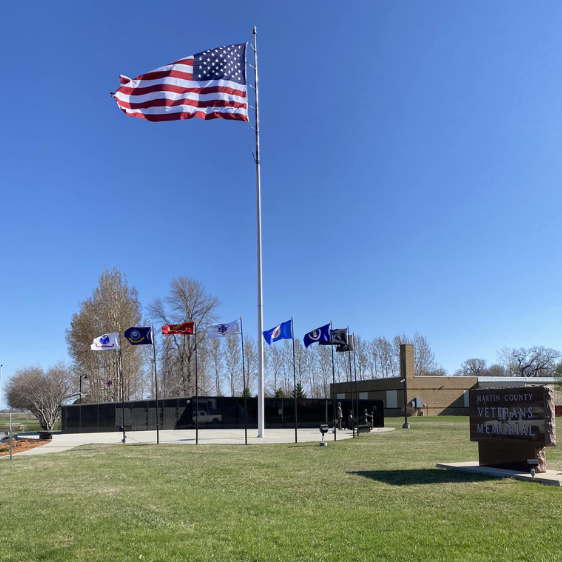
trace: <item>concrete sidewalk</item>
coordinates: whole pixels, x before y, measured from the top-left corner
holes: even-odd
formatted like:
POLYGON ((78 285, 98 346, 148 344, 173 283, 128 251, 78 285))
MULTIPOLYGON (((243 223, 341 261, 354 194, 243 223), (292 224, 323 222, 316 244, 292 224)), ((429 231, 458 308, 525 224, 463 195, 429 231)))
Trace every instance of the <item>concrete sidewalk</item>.
POLYGON ((469 462, 441 463, 436 464, 437 467, 467 472, 477 473, 492 476, 498 478, 511 478, 523 481, 536 482, 546 485, 562 487, 562 472, 555 470, 548 470, 544 473, 536 473, 535 478, 529 473, 524 473, 512 470, 495 468, 491 467, 479 466, 478 461, 467 461, 469 462))
MULTIPOLYGON (((122 434, 117 432, 102 433, 62 434, 54 432, 52 441, 45 445, 19 453, 16 456, 45 454, 66 451, 84 444, 121 444, 122 434)), ((198 441, 200 445, 222 444, 243 445, 245 441, 243 429, 200 429, 198 441)), ((261 438, 256 437, 257 429, 248 430, 248 444, 294 443, 295 434, 294 429, 265 429, 265 437, 261 438)), ((195 445, 196 441, 195 430, 160 430, 160 444, 172 444, 195 445)), ((127 433, 127 444, 156 444, 156 431, 132 431, 127 433)), ((298 429, 298 442, 321 442, 321 435, 318 429, 308 428, 298 429)), ((351 430, 337 430, 337 440, 349 439, 353 436, 351 430)), ((395 428, 374 428, 371 433, 382 433, 391 431, 395 428)), ((325 435, 325 440, 328 444, 333 443, 333 432, 325 435)), ((38 434, 19 434, 22 438, 38 438, 38 434)), ((358 439, 365 437, 361 435, 358 439)))

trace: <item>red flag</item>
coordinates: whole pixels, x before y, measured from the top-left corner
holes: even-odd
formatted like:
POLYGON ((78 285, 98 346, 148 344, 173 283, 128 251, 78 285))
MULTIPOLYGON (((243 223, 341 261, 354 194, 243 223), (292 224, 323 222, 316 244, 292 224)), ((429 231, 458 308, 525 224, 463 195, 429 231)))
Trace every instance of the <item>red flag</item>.
POLYGON ((189 335, 194 335, 194 322, 187 322, 182 324, 172 325, 167 325, 162 327, 162 333, 166 335, 178 334, 189 335))

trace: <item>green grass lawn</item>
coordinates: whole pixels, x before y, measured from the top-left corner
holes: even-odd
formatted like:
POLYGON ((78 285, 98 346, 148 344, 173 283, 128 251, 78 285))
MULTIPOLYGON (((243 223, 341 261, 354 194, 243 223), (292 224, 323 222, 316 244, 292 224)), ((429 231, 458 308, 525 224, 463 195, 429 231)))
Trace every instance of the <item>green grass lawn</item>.
MULTIPOLYGON (((26 432, 36 432, 42 430, 38 420, 28 414, 12 414, 12 430, 14 434, 26 432)), ((9 431, 9 416, 3 413, 0 417, 0 431, 9 431)), ((61 423, 59 419, 54 423, 53 431, 59 431, 61 423)))
MULTIPOLYGON (((468 441, 468 418, 411 418, 411 430, 401 430, 402 419, 386 420, 397 431, 319 446, 314 443, 246 446, 116 445, 89 445, 64 453, 0 461, 1 519, 0 561, 68 560, 257 561, 281 560, 386 561, 524 561, 549 562, 562 560, 562 489, 532 483, 492 479, 434 468, 437 462, 477 460, 477 445, 468 441)), ((562 470, 562 452, 553 447, 547 450, 548 468, 562 470)))

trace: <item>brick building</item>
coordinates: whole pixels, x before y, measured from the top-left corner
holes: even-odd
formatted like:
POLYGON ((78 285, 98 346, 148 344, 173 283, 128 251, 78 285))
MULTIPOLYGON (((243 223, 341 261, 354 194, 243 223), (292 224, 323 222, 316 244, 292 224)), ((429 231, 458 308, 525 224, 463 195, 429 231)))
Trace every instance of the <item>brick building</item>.
MULTIPOLYGON (((385 405, 385 416, 397 416, 402 414, 404 402, 404 386, 406 386, 406 402, 409 406, 415 398, 421 398, 422 408, 416 409, 416 414, 435 416, 440 415, 468 415, 469 401, 469 390, 473 388, 493 387, 530 386, 556 383, 555 378, 489 377, 461 376, 414 376, 414 347, 410 344, 402 344, 400 348, 400 357, 401 377, 357 381, 356 388, 354 382, 343 382, 330 385, 331 395, 335 394, 336 398, 345 399, 354 398, 357 391, 359 399, 372 399, 383 400, 385 405)), ((555 391, 556 405, 562 405, 562 394, 555 391)), ((557 406, 557 413, 562 414, 562 406, 557 406)))

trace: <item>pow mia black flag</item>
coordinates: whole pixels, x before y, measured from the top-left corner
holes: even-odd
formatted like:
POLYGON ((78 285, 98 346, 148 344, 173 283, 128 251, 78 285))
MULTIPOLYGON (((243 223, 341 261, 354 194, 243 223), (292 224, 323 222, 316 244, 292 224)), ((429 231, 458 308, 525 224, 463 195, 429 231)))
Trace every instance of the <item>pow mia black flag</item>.
POLYGON ((346 344, 339 344, 336 349, 336 352, 349 352, 354 351, 354 338, 352 334, 351 333, 348 337, 347 342, 346 344))
POLYGON ((337 345, 335 346, 343 345, 347 345, 348 342, 347 337, 347 329, 331 329, 330 332, 331 337, 330 341, 324 342, 318 342, 322 345, 337 345))

